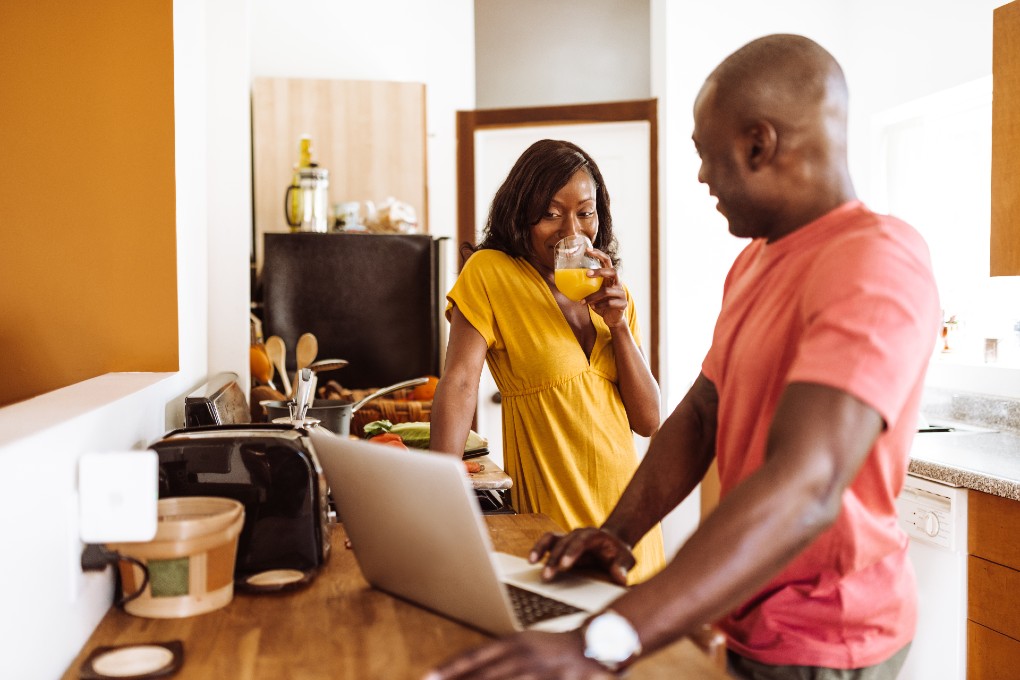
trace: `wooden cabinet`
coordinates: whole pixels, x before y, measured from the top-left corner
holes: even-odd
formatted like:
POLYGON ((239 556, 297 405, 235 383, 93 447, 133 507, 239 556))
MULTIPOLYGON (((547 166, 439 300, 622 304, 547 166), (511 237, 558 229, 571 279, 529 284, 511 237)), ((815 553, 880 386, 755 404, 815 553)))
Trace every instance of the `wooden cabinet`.
POLYGON ((1020 275, 1020 112, 1020 20, 1020 0, 1015 1, 994 10, 993 49, 993 82, 991 220, 990 271, 991 276, 1005 276, 1020 275))
POLYGON ((1020 502, 972 490, 969 495, 968 632, 967 672, 968 680, 1020 680, 1020 543, 1015 539, 1020 533, 1020 502))

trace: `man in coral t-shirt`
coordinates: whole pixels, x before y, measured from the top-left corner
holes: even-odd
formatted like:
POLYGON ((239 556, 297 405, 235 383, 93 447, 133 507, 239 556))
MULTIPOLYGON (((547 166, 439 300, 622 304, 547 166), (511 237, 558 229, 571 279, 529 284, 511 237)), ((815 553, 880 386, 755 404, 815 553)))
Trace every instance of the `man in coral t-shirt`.
POLYGON ((550 579, 583 560, 601 565, 620 583, 635 562, 629 547, 694 490, 714 459, 719 463, 722 500, 661 573, 632 589, 571 634, 519 634, 472 651, 437 670, 435 678, 557 677, 602 678, 713 620, 727 633, 729 673, 738 679, 893 680, 906 657, 916 620, 916 596, 905 536, 897 527, 895 501, 905 477, 927 363, 935 344, 940 312, 927 248, 918 233, 902 221, 873 213, 856 199, 846 160, 847 89, 842 70, 830 54, 807 37, 774 34, 754 41, 727 57, 707 79, 695 103, 693 140, 702 160, 698 178, 708 186, 733 235, 753 239, 730 268, 711 348, 691 389, 654 436, 639 469, 603 526, 543 537, 532 551, 533 562, 548 554, 543 575, 550 579))

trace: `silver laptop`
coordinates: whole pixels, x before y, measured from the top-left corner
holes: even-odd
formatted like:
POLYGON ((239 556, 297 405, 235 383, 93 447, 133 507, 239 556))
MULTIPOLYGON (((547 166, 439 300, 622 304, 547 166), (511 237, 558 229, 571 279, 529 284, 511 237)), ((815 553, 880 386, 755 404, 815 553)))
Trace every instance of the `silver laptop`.
POLYGON ((577 628, 591 612, 601 610, 626 591, 610 583, 568 574, 547 585, 540 580, 541 565, 532 565, 522 558, 493 551, 482 515, 461 460, 445 454, 397 448, 339 437, 331 432, 315 428, 310 437, 332 491, 337 510, 365 579, 374 587, 481 630, 498 635, 526 628, 557 631, 577 628))

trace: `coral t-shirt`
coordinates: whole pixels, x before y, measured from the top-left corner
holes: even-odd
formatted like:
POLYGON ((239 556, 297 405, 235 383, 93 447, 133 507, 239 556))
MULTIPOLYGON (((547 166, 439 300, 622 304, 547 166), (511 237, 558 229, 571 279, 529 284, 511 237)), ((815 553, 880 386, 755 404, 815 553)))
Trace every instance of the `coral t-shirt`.
POLYGON ((838 519, 751 599, 720 622, 731 650, 767 664, 857 668, 883 662, 912 639, 916 621, 915 579, 907 554, 908 537, 898 528, 895 502, 904 481, 928 361, 935 345, 941 314, 927 246, 916 230, 900 220, 870 212, 860 201, 852 201, 771 244, 757 238, 737 258, 726 279, 722 309, 702 371, 716 386, 719 397, 716 453, 723 497, 763 464, 769 428, 783 389, 792 382, 818 383, 845 391, 878 411, 886 425, 852 484, 845 490, 838 519))

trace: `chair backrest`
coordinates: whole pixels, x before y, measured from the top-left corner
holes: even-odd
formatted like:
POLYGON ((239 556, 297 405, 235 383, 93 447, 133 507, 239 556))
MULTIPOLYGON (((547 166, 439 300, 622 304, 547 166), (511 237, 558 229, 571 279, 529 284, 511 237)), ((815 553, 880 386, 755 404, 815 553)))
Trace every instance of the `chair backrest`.
POLYGON ((379 387, 426 375, 440 375, 440 339, 439 240, 427 235, 392 234, 302 233, 265 233, 261 281, 264 335, 280 335, 288 347, 288 368, 296 369, 294 351, 299 336, 309 331, 318 339, 318 358, 345 359, 350 364, 331 376, 348 388, 379 387))

